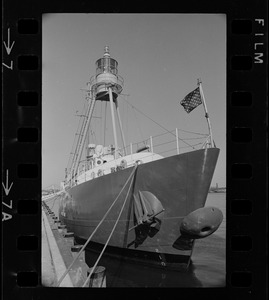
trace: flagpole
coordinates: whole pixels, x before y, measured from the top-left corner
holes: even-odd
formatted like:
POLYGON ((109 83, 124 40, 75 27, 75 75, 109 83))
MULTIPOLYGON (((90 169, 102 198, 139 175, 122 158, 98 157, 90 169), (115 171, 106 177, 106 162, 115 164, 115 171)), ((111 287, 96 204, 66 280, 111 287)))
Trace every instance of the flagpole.
POLYGON ((210 137, 210 142, 212 148, 213 146, 213 138, 211 126, 209 117, 206 104, 204 95, 201 83, 202 83, 200 79, 198 79, 198 84, 202 100, 205 112, 205 116, 207 121, 210 137))

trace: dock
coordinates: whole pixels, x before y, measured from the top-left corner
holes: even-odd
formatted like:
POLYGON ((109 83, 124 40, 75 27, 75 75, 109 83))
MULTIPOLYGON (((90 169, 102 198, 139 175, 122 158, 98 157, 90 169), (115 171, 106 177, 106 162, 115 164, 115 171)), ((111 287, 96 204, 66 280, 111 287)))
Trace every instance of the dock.
MULTIPOLYGON (((81 246, 74 244, 74 238, 72 233, 68 232, 64 225, 60 223, 56 211, 54 211, 43 201, 42 210, 42 285, 48 287, 55 287, 62 276, 78 254, 78 252, 81 246)), ((87 272, 89 268, 85 261, 84 250, 60 284, 59 287, 82 287, 87 277, 87 272)))

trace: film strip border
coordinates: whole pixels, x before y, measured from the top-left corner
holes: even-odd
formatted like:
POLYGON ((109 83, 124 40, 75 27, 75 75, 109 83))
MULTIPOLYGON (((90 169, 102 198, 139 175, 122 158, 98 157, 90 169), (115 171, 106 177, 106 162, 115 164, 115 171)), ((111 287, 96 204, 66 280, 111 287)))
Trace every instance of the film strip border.
MULTIPOLYGON (((265 158, 266 148, 266 96, 267 36, 266 1, 255 1, 246 10, 247 2, 231 1, 229 5, 218 2, 216 9, 211 3, 181 12, 216 13, 227 13, 227 160, 227 268, 226 287, 217 291, 205 289, 182 291, 184 295, 194 296, 199 294, 210 293, 226 298, 232 295, 237 299, 262 299, 265 294, 266 265, 266 162, 265 158)), ((61 3, 48 6, 50 10, 44 4, 31 10, 29 5, 18 5, 14 15, 13 0, 3 4, 5 9, 3 30, 4 52, 2 64, 3 74, 3 110, 2 201, 3 253, 4 295, 8 295, 6 299, 28 299, 40 296, 40 291, 45 294, 41 284, 41 121, 42 33, 42 13, 49 12, 53 13, 66 12, 84 12, 85 7, 79 3, 61 3)), ((119 9, 111 8, 111 13, 119 12, 119 9)))
POLYGON ((16 299, 22 296, 17 293, 22 286, 37 286, 39 282, 41 251, 40 237, 41 183, 41 73, 41 33, 40 20, 33 18, 17 18, 16 22, 8 20, 3 27, 3 57, 2 62, 3 82, 2 122, 3 128, 2 135, 3 141, 2 164, 2 213, 3 253, 2 260, 4 278, 3 285, 3 293, 6 299, 16 299))
POLYGON ((264 230, 266 221, 262 217, 262 205, 265 210, 265 186, 261 183, 266 176, 266 172, 263 166, 265 162, 261 157, 266 138, 264 134, 266 115, 262 112, 261 105, 265 110, 266 75, 264 71, 265 61, 265 19, 257 17, 250 19, 241 18, 230 20, 228 27, 230 26, 231 34, 228 42, 228 52, 230 57, 227 76, 228 97, 227 110, 228 114, 227 123, 227 137, 229 142, 227 149, 227 179, 228 184, 227 199, 227 216, 229 224, 227 234, 227 254, 232 256, 227 258, 227 283, 236 288, 244 288, 251 293, 256 290, 255 299, 262 298, 266 292, 262 288, 262 284, 265 279, 265 273, 262 274, 262 268, 257 266, 255 261, 257 257, 265 258, 265 239, 261 242, 261 237, 267 236, 264 230), (257 222, 261 225, 256 226, 257 222))

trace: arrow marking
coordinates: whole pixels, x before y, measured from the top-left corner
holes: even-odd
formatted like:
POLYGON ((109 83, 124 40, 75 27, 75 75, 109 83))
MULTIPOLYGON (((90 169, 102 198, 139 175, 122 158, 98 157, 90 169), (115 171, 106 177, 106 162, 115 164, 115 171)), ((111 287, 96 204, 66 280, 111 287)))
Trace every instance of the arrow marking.
POLYGON ((4 66, 9 69, 13 70, 13 61, 11 61, 11 65, 9 66, 4 63, 2 63, 3 65, 4 66))
POLYGON ((13 59, 10 64, 10 66, 9 66, 4 63, 2 63, 2 65, 9 69, 13 70, 13 59))
POLYGON ((12 187, 13 183, 13 181, 11 184, 9 188, 8 186, 8 169, 6 172, 6 187, 2 181, 2 185, 4 189, 4 190, 7 197, 12 187))
POLYGON ((10 55, 11 52, 15 42, 14 40, 11 45, 10 47, 10 28, 8 28, 8 40, 7 45, 4 40, 3 42, 8 55, 10 55))

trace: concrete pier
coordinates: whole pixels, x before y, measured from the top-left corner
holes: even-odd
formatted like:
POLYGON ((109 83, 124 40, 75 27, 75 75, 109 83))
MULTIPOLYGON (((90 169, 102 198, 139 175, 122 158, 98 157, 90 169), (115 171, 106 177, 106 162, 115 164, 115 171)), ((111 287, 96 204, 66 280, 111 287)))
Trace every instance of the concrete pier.
MULTIPOLYGON (((72 235, 66 235, 66 229, 57 228, 59 224, 56 218, 51 215, 46 207, 42 207, 42 286, 55 287, 58 281, 77 255, 77 252, 72 252, 71 249, 74 244, 72 235)), ((82 253, 61 283, 59 287, 81 287, 86 280, 88 267, 84 258, 84 253, 82 253)))
MULTIPOLYGON (((44 247, 44 254, 42 251, 42 282, 44 285, 49 284, 49 286, 55 286, 56 283, 60 278, 65 271, 66 267, 59 249, 54 236, 51 229, 49 222, 43 210, 42 212, 42 229, 43 227, 42 234, 42 250, 44 247), (43 239, 43 232, 45 236, 43 239), (44 246, 43 244, 44 241, 44 246)), ((65 287, 74 287, 68 273, 60 286, 65 287)))
POLYGON ((56 283, 56 275, 52 258, 50 251, 49 243, 44 223, 43 219, 43 215, 42 218, 42 242, 41 240, 42 246, 42 285, 47 286, 54 286, 56 283))

